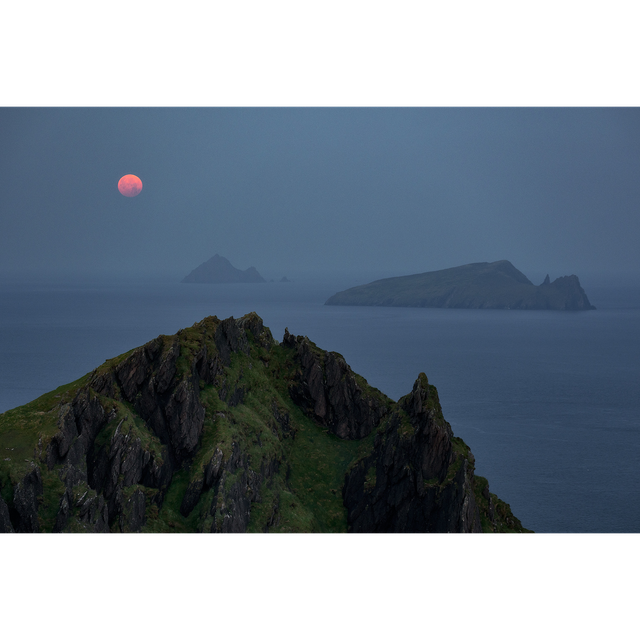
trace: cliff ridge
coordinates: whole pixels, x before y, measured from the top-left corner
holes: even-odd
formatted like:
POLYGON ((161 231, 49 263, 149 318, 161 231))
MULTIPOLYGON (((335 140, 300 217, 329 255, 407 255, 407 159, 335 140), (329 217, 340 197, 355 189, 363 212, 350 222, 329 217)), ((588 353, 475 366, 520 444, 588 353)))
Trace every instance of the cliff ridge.
POLYGON ((0 532, 445 532, 526 531, 504 503, 488 491, 488 481, 474 475, 474 457, 444 419, 436 390, 421 373, 410 394, 395 403, 352 371, 341 355, 320 349, 306 337, 286 334, 279 344, 254 312, 239 319, 210 317, 171 336, 161 336, 136 349, 108 361, 84 377, 0 416, 0 532))

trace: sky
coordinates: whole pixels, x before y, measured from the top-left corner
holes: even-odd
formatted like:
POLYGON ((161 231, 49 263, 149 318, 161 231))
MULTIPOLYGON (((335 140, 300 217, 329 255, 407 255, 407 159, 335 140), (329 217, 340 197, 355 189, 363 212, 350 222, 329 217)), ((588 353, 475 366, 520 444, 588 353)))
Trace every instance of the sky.
POLYGON ((159 277, 178 280, 218 252, 240 270, 254 265, 265 278, 304 279, 342 274, 360 281, 441 269, 469 263, 507 259, 534 281, 576 273, 581 278, 618 277, 635 278, 640 272, 640 110, 636 108, 181 108, 0 108, 0 199, 0 275, 159 277), (144 190, 135 198, 125 198, 117 191, 118 178, 131 172, 141 178, 144 190))

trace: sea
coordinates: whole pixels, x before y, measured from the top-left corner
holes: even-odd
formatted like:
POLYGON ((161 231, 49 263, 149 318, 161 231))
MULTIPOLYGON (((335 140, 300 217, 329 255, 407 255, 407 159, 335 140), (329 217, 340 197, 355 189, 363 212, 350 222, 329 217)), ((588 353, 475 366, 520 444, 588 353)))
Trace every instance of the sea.
POLYGON ((171 334, 212 314, 221 319, 256 311, 277 340, 281 340, 286 326, 292 334, 305 335, 323 349, 340 352, 354 370, 395 401, 410 391, 420 371, 438 388, 444 415, 456 434, 470 446, 476 461, 476 473, 489 479, 491 491, 507 502, 525 527, 539 533, 639 533, 640 527, 640 287, 602 287, 586 290, 597 311, 581 312, 438 309, 324 306, 327 297, 355 283, 329 278, 305 282, 210 285, 146 280, 83 282, 0 282, 0 413, 20 405, 78 378, 109 359, 163 334, 171 334))

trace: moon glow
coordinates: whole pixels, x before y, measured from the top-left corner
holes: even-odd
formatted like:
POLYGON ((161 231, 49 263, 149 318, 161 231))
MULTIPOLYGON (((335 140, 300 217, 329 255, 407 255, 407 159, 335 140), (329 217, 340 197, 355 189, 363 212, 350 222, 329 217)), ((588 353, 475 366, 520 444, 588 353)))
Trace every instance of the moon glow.
POLYGON ((131 198, 136 196, 142 191, 142 181, 136 176, 132 174, 127 174, 120 178, 118 185, 119 192, 123 195, 131 198))

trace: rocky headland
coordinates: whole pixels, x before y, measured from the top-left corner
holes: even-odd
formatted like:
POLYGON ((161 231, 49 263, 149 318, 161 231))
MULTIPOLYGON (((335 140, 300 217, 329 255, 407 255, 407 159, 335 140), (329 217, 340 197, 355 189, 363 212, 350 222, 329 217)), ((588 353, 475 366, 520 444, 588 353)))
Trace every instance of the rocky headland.
POLYGON ((507 504, 489 492, 487 480, 474 474, 474 455, 444 419, 436 388, 420 373, 411 391, 395 403, 352 371, 340 354, 320 349, 306 337, 286 334, 279 344, 253 312, 239 319, 210 317, 172 336, 161 335, 143 346, 108 361, 80 379, 44 395, 28 404, 0 414, 0 532, 526 532, 507 504))
POLYGON ((490 263, 475 263, 447 269, 419 274, 383 279, 365 285, 357 286, 335 294, 326 301, 325 305, 351 305, 483 309, 576 310, 594 310, 576 275, 559 277, 551 283, 548 274, 541 286, 536 286, 507 260, 490 263))
POLYGON ((253 266, 243 271, 232 266, 228 259, 217 254, 197 267, 186 276, 181 282, 186 283, 262 283, 266 281, 253 266))

